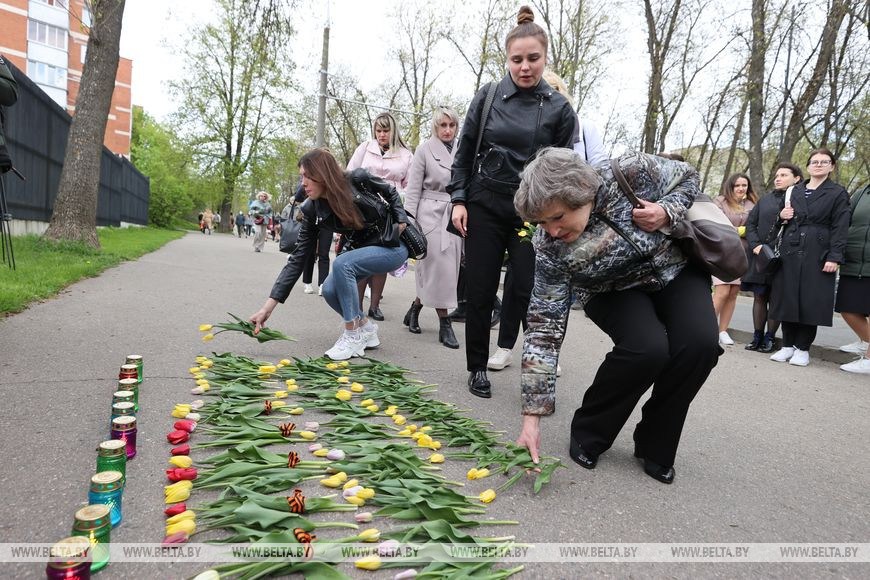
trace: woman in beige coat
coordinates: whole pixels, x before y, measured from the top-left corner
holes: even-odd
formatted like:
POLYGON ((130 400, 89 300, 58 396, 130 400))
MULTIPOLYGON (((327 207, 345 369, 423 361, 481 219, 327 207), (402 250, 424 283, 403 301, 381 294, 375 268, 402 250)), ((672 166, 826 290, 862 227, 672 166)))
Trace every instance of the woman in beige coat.
POLYGON ((446 311, 457 306, 456 289, 463 242, 461 238, 445 231, 450 219, 451 202, 445 189, 450 179, 455 137, 458 125, 458 116, 451 108, 439 107, 433 112, 432 137, 418 147, 409 170, 407 187, 405 191, 405 210, 414 215, 427 238, 428 248, 427 257, 417 262, 415 267, 417 295, 403 321, 412 333, 421 334, 418 318, 423 305, 435 308, 440 321, 439 342, 450 348, 460 348, 446 311))

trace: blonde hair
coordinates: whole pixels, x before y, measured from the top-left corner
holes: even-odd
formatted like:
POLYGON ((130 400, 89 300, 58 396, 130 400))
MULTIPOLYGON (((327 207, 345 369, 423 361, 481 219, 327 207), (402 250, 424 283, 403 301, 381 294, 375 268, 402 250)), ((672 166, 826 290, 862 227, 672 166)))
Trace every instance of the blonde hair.
POLYGON ((437 135, 437 127, 439 122, 443 117, 447 117, 455 123, 458 131, 459 123, 459 116, 452 108, 445 106, 439 106, 434 109, 432 119, 432 131, 431 136, 436 137, 437 135))
POLYGON ((378 128, 390 130, 389 150, 395 152, 400 148, 409 149, 402 140, 398 128, 398 124, 393 115, 388 112, 384 112, 379 114, 374 120, 372 124, 372 138, 376 139, 375 130, 378 128))
POLYGON ((542 77, 551 87, 564 96, 565 96, 572 108, 574 107, 574 104, 572 96, 569 91, 568 87, 564 80, 556 73, 548 68, 544 70, 542 77))

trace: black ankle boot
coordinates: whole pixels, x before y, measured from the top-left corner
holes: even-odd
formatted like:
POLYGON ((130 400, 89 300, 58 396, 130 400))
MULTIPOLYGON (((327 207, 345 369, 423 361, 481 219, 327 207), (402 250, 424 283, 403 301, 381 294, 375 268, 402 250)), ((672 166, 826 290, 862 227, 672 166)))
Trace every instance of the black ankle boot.
POLYGON ((456 308, 448 314, 448 318, 453 322, 465 322, 466 318, 466 301, 461 301, 456 308))
POLYGON ((450 319, 447 317, 438 318, 440 323, 439 338, 439 342, 446 347, 453 349, 458 349, 460 345, 459 344, 454 333, 450 319))
POLYGON ((755 330, 752 341, 745 346, 745 350, 756 351, 758 350, 762 343, 763 337, 763 332, 759 330, 755 330))
POLYGON ((485 370, 481 371, 472 371, 469 376, 468 383, 469 391, 474 395, 483 398, 491 398, 491 384, 485 370))
POLYGON ((415 302, 412 302, 411 306, 407 312, 403 321, 403 325, 408 326, 408 330, 412 333, 417 334, 421 334, 421 329, 419 325, 419 315, 423 305, 415 302))
POLYGON ((663 466, 645 458, 642 451, 636 441, 635 443, 634 456, 643 462, 644 472, 651 477, 665 484, 672 484, 675 478, 675 471, 672 466, 663 466))
POLYGON ((758 352, 767 353, 773 352, 774 348, 774 335, 768 332, 769 333, 765 333, 762 341, 758 349, 758 352))

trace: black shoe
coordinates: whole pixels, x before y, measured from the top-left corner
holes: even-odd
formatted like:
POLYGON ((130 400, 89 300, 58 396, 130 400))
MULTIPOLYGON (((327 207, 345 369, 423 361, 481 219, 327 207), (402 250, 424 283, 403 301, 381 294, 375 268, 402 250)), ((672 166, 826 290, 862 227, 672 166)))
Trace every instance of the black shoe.
POLYGON ((773 336, 766 334, 765 335, 758 349, 758 352, 766 353, 770 353, 774 351, 774 340, 773 336))
POLYGON ((634 456, 643 461, 644 472, 651 477, 663 483, 668 484, 673 483, 675 476, 675 471, 672 466, 670 467, 663 466, 643 457, 636 443, 635 445, 634 456))
POLYGON ((421 329, 418 321, 420 312, 422 309, 422 304, 418 304, 413 302, 403 321, 403 325, 408 326, 410 333, 421 334, 421 329))
POLYGON ((379 308, 375 307, 376 308, 369 308, 368 313, 368 317, 378 321, 382 321, 385 319, 383 314, 379 308))
POLYGON ((469 391, 474 395, 483 398, 491 398, 491 384, 488 378, 485 370, 483 371, 474 371, 470 373, 468 383, 469 391))
POLYGON ((587 469, 593 469, 597 466, 598 457, 585 451, 575 439, 572 436, 570 440, 569 453, 571 459, 581 466, 587 469))
POLYGON ((440 323, 439 338, 439 342, 446 347, 453 349, 458 349, 460 345, 459 344, 454 333, 450 319, 446 317, 438 319, 440 323))
POLYGON ((755 331, 751 342, 745 346, 745 350, 753 351, 757 351, 761 345, 763 338, 763 333, 760 331, 755 331))
POLYGON ((458 304, 457 308, 448 314, 448 318, 453 322, 460 322, 464 323, 466 319, 466 303, 463 301, 458 304))

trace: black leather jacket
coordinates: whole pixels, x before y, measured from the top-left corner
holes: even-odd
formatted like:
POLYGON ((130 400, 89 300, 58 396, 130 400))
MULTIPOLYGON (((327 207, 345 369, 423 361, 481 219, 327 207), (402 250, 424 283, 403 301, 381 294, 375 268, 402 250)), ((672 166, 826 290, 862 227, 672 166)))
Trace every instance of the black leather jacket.
POLYGON ((519 89, 508 74, 499 83, 486 123, 477 161, 472 159, 478 135, 480 120, 488 86, 484 86, 473 98, 464 121, 451 171, 451 179, 446 188, 454 204, 463 204, 469 199, 468 191, 478 186, 507 195, 513 195, 519 184, 519 174, 529 159, 540 149, 546 146, 572 147, 576 130, 577 117, 566 98, 560 94, 542 79, 534 89, 519 89))
MULTIPOLYGON (((380 230, 384 225, 377 214, 370 206, 364 203, 356 204, 363 216, 364 226, 363 230, 354 230, 342 223, 333 212, 326 200, 318 199, 305 201, 300 207, 303 217, 295 249, 290 255, 271 290, 270 297, 283 304, 302 273, 306 257, 315 251, 319 229, 324 228, 334 233, 342 234, 346 239, 346 248, 351 249, 380 244, 380 230)), ((360 195, 359 190, 363 188, 379 193, 389 204, 394 222, 393 227, 397 228, 399 223, 407 223, 408 219, 396 189, 379 178, 373 176, 363 169, 356 169, 349 173, 348 177, 354 197, 358 199, 360 195)))

